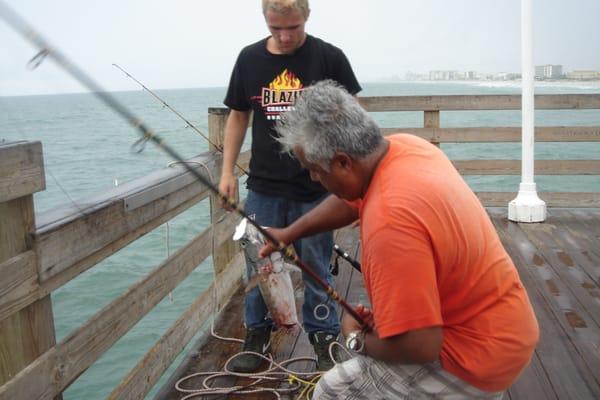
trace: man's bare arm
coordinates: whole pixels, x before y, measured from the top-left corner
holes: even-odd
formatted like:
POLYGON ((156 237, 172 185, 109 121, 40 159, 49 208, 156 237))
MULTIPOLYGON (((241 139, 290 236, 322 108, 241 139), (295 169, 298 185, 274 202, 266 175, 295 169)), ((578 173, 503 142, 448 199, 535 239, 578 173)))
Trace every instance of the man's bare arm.
MULTIPOLYGON (((330 195, 317 206, 287 227, 276 229, 270 229, 269 231, 277 240, 282 241, 286 244, 290 244, 299 239, 318 233, 333 230, 347 225, 358 219, 358 213, 344 201, 334 195, 330 195)), ((260 250, 260 255, 264 257, 276 250, 275 246, 268 244, 260 250)))
MULTIPOLYGON (((443 332, 442 327, 438 326, 429 327, 411 330, 401 334, 381 339, 374 326, 370 324, 373 329, 364 334, 364 352, 371 357, 388 363, 397 364, 420 364, 429 363, 438 360, 440 355, 443 338, 443 332)), ((345 314, 342 320, 342 332, 346 338, 353 331, 358 331, 362 329, 360 325, 352 316, 345 314)), ((359 304, 357 311, 364 318, 372 312, 359 304)))
POLYGON ((250 111, 243 111, 231 110, 226 122, 224 136, 223 163, 221 177, 219 184, 219 190, 223 193, 230 197, 236 196, 236 179, 234 173, 234 169, 247 129, 250 116, 250 111))

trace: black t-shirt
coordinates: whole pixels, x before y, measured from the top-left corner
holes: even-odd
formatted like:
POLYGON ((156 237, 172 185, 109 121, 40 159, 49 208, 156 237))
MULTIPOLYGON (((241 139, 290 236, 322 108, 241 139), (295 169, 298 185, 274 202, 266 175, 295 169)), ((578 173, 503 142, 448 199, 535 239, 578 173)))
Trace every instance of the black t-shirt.
POLYGON ((240 52, 232 73, 230 83, 224 103, 230 108, 239 111, 253 110, 251 155, 248 188, 257 192, 286 198, 299 201, 312 201, 321 196, 325 191, 319 183, 312 182, 307 171, 302 169, 298 161, 286 154, 281 153, 281 146, 274 138, 277 133, 272 128, 280 113, 291 108, 295 99, 305 87, 324 79, 332 79, 343 85, 350 93, 357 94, 361 88, 344 53, 338 48, 317 38, 307 35, 305 42, 295 53, 288 55, 271 54, 267 49, 267 38, 246 47, 240 52))

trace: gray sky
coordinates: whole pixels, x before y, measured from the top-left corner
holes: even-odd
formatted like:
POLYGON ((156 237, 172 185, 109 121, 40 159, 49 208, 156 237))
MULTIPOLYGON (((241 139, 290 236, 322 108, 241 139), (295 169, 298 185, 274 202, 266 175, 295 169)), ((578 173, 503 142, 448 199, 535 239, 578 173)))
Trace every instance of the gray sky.
MULTIPOLYGON (((138 86, 111 65, 116 62, 152 89, 226 86, 236 56, 243 46, 268 35, 258 0, 118 0, 87 1, 67 0, 4 0, 56 46, 109 90, 137 90, 138 86)), ((482 72, 520 72, 520 0, 311 0, 312 13, 306 25, 307 32, 341 47, 349 58, 361 82, 377 81, 396 76, 403 77, 407 71, 424 72, 434 69, 474 70, 482 72)), ((536 64, 563 64, 565 71, 576 69, 600 69, 600 0, 534 0, 534 59, 536 64)), ((49 60, 35 71, 26 70, 25 64, 37 52, 0 20, 0 96, 84 91, 81 87, 49 60)))

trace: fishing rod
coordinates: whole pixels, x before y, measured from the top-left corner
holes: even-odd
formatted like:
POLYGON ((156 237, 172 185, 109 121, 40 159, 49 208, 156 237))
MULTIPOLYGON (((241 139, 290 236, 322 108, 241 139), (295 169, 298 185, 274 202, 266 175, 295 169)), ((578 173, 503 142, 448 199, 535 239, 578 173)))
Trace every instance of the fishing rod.
MULTIPOLYGON (((141 82, 132 75, 117 64, 113 63, 112 65, 123 72, 126 76, 134 81, 139 85, 146 91, 161 103, 163 106, 167 108, 183 121, 185 122, 187 126, 193 129, 205 139, 216 149, 223 154, 223 146, 215 143, 205 134, 198 128, 180 113, 172 107, 165 101, 153 91, 147 87, 141 82)), ((242 167, 238 163, 234 164, 239 168, 242 173, 248 175, 248 172, 242 167)))
POLYGON ((247 219, 256 229, 288 259, 294 263, 324 289, 328 296, 338 303, 360 324, 362 329, 366 331, 368 326, 361 316, 336 292, 334 288, 323 280, 305 263, 298 257, 293 248, 278 240, 263 227, 247 215, 234 198, 220 192, 212 182, 193 168, 174 150, 170 146, 131 111, 97 83, 81 69, 67 59, 61 52, 54 48, 42 37, 21 17, 0 0, 0 15, 8 25, 34 45, 40 51, 29 61, 32 68, 39 66, 47 56, 51 58, 68 73, 129 123, 140 133, 141 137, 132 147, 138 152, 142 152, 147 142, 151 141, 176 160, 183 164, 184 168, 216 195, 225 204, 242 217, 247 219))
MULTIPOLYGON (((114 62, 113 66, 123 72, 126 76, 134 81, 164 106, 170 110, 190 127, 193 129, 209 142, 217 150, 222 153, 224 152, 223 146, 218 145, 211 141, 210 138, 201 131, 185 117, 171 106, 164 100, 140 81, 123 68, 114 62)), ((336 253, 351 264, 356 270, 361 271, 361 266, 359 262, 348 255, 348 253, 343 250, 336 244, 334 244, 333 248, 336 253)), ((235 164, 244 175, 249 175, 248 171, 247 171, 237 163, 235 164)), ((332 268, 332 272, 338 270, 332 268)), ((337 272, 333 274, 337 276, 337 272)))
POLYGON ((340 248, 337 244, 334 244, 333 248, 336 253, 342 258, 350 263, 352 267, 356 269, 357 271, 362 272, 360 262, 353 258, 346 252, 340 248))

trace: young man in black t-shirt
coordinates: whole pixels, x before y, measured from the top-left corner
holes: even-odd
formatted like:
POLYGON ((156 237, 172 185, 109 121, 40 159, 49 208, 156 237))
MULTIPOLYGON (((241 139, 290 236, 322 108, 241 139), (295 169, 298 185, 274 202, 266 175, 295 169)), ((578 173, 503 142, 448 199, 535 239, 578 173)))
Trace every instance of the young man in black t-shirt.
MULTIPOLYGON (((263 12, 270 36, 246 47, 241 51, 234 67, 224 103, 231 109, 225 129, 223 166, 219 189, 230 197, 235 194, 236 181, 233 171, 246 132, 251 112, 253 111, 250 170, 247 186, 246 212, 263 226, 285 227, 314 207, 325 197, 326 193, 321 185, 311 180, 307 171, 302 168, 297 160, 281 152, 281 147, 275 139, 274 123, 281 113, 292 108, 295 100, 308 85, 324 79, 331 79, 340 83, 352 94, 358 93, 361 89, 346 57, 340 49, 315 37, 306 34, 304 28, 310 12, 307 0, 262 0, 263 12)), ((339 322, 334 303, 320 287, 307 276, 303 276, 305 285, 303 312, 303 324, 315 349, 318 370, 326 370, 334 366, 328 352, 329 345, 339 334, 339 322)), ((268 352, 272 322, 268 317, 266 307, 258 288, 254 288, 245 298, 245 321, 247 332, 243 350, 264 353, 268 352)), ((328 232, 303 239, 293 244, 297 253, 322 278, 333 284, 328 266, 333 244, 332 233, 328 232)), ((255 356, 243 355, 232 361, 231 368, 240 372, 252 372, 260 366, 261 359, 255 356)), ((247 274, 253 273, 248 265, 247 274)))

